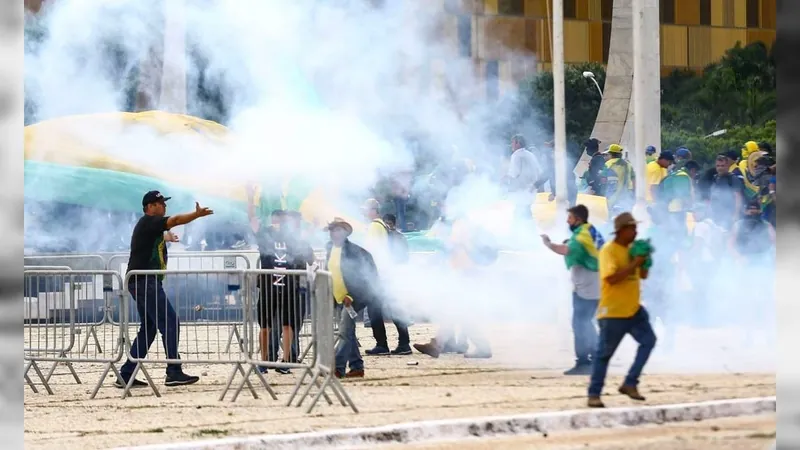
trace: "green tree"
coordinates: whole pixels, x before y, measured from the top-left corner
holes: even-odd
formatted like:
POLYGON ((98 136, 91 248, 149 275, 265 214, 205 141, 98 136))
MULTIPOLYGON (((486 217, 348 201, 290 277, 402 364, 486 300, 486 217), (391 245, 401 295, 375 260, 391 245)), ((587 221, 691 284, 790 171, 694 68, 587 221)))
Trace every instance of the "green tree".
MULTIPOLYGON (((583 77, 583 71, 593 72, 598 83, 603 88, 606 74, 603 66, 597 63, 582 63, 565 67, 565 107, 567 140, 574 143, 582 142, 589 137, 599 109, 601 100, 600 94, 592 81, 583 77)), ((545 135, 532 137, 538 140, 550 139, 554 128, 553 77, 551 72, 541 72, 537 75, 523 81, 520 86, 518 108, 514 123, 519 129, 532 128, 543 133, 545 135)))

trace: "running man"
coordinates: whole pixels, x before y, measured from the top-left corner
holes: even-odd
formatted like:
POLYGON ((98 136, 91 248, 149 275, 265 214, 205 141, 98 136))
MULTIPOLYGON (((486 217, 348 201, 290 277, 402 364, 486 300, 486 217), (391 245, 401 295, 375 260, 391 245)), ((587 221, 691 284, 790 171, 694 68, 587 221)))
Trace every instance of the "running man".
MULTIPOLYGON (((167 258, 166 237, 173 241, 178 238, 168 231, 177 226, 187 224, 199 218, 213 214, 213 211, 196 203, 194 212, 170 216, 166 216, 166 203, 171 197, 165 197, 158 191, 149 191, 144 196, 142 202, 144 215, 139 219, 132 232, 127 272, 134 270, 167 270, 167 258)), ((130 279, 127 288, 134 299, 141 322, 138 333, 131 346, 130 355, 133 359, 145 358, 158 330, 161 334, 167 358, 171 360, 179 360, 178 347, 180 328, 179 319, 162 286, 164 275, 139 275, 130 279)), ((176 386, 193 384, 199 381, 199 377, 185 374, 180 363, 167 364, 165 386, 176 386)), ((130 381, 137 364, 129 359, 120 370, 120 376, 114 383, 116 388, 124 388, 130 381)), ((131 387, 147 386, 147 383, 134 379, 131 387)))
POLYGON ((625 212, 618 215, 614 220, 614 240, 604 245, 599 253, 599 268, 601 283, 600 299, 598 309, 599 339, 597 348, 594 354, 591 380, 588 392, 588 407, 604 408, 601 397, 610 360, 626 334, 630 334, 639 344, 633 364, 618 391, 634 400, 644 401, 645 397, 640 394, 637 387, 641 373, 656 343, 656 336, 652 328, 647 311, 640 303, 640 280, 648 278, 648 270, 641 267, 648 258, 640 256, 631 257, 630 248, 637 235, 637 223, 632 214, 625 212))

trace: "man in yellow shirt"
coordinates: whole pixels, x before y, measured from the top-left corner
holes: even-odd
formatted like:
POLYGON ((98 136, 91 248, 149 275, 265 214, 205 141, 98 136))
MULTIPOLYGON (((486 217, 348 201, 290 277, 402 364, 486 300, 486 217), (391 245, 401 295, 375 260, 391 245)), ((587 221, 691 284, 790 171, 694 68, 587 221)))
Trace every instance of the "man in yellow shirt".
MULTIPOLYGON (((326 228, 330 235, 330 241, 327 245, 327 266, 331 276, 334 301, 342 309, 351 308, 357 312, 370 305, 374 305, 381 296, 377 268, 371 254, 361 247, 348 240, 353 230, 351 225, 342 219, 336 217, 326 228)), ((339 378, 359 378, 364 376, 364 364, 358 346, 355 329, 355 319, 351 317, 347 311, 342 310, 339 331, 340 340, 335 352, 335 375, 339 378), (348 365, 351 371, 345 372, 348 365)))
POLYGON ((662 151, 657 160, 647 163, 646 168, 646 200, 648 204, 653 204, 656 200, 658 188, 661 182, 667 175, 667 168, 674 163, 674 157, 670 151, 662 151))
MULTIPOLYGON (((381 303, 377 303, 364 310, 364 316, 365 326, 371 327, 376 343, 375 347, 364 351, 369 356, 382 356, 391 354, 398 355, 408 355, 412 354, 408 329, 407 325, 400 321, 393 318, 393 322, 398 332, 398 345, 393 351, 389 350, 384 318, 385 314, 384 310, 387 305, 384 302, 387 298, 378 298, 381 303)), ((389 229, 380 216, 380 203, 374 199, 368 199, 362 208, 365 218, 369 220, 365 245, 366 249, 372 254, 381 273, 385 273, 392 270, 393 263, 391 256, 389 229)))
POLYGON ((646 153, 646 164, 648 164, 657 160, 657 159, 656 155, 655 157, 656 149, 654 146, 650 145, 646 147, 645 155, 646 153))
POLYGON ((640 280, 648 278, 648 270, 641 267, 647 259, 641 256, 630 257, 630 248, 637 235, 637 222, 630 213, 625 212, 618 215, 614 220, 614 240, 605 244, 599 254, 599 269, 601 288, 597 315, 599 328, 599 337, 598 346, 594 354, 591 379, 588 391, 588 407, 604 407, 601 396, 610 360, 626 334, 630 334, 639 344, 634 361, 619 392, 635 400, 645 400, 637 388, 640 375, 656 343, 656 337, 649 320, 649 315, 640 302, 640 280))

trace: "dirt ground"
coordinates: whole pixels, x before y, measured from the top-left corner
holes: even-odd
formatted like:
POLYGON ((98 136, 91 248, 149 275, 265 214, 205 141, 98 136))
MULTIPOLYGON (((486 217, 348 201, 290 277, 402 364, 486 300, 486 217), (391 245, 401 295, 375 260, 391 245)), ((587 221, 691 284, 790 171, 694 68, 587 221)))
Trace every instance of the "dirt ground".
MULTIPOLYGON (((244 391, 236 403, 217 400, 231 367, 227 365, 185 364, 187 373, 202 375, 201 382, 191 387, 167 388, 163 386, 163 367, 152 366, 150 371, 164 396, 156 398, 146 389, 135 390, 134 397, 122 400, 109 377, 95 400, 87 399, 100 374, 100 365, 76 364, 84 384, 76 385, 65 368, 58 368, 52 380, 55 395, 35 394, 25 386, 25 447, 33 449, 81 450, 249 435, 304 432, 333 428, 376 426, 411 421, 575 409, 584 408, 587 377, 565 377, 560 373, 571 364, 571 342, 562 325, 508 326, 490 332, 496 357, 490 360, 469 360, 450 354, 436 360, 418 354, 400 357, 365 357, 366 379, 345 382, 345 388, 362 412, 357 415, 342 407, 322 404, 310 415, 283 405, 298 375, 268 374, 280 400, 274 401, 263 393, 256 400, 244 391)), ((649 405, 776 395, 773 355, 758 345, 736 349, 736 359, 730 357, 733 350, 721 348, 716 355, 699 353, 697 342, 719 339, 721 331, 696 332, 688 330, 681 333, 673 351, 656 351, 640 385, 649 405)), ((636 346, 626 341, 613 361, 606 391, 608 406, 631 406, 635 403, 615 393, 636 346)), ((192 349, 210 345, 216 349, 204 354, 221 354, 219 340, 227 338, 227 332, 216 333, 212 339, 195 330, 183 333, 181 354, 189 361, 193 358, 192 349)), ((649 431, 654 441, 678 445, 675 436, 685 436, 685 430, 676 425, 675 432, 668 426, 649 431)), ((416 325, 411 328, 412 342, 426 341, 436 332, 432 325, 416 325)), ((502 448, 536 448, 531 442, 512 439, 502 443, 502 448)), ((365 347, 374 344, 369 330, 359 326, 359 338, 365 347)), ((774 416, 767 424, 750 434, 774 432, 774 416)), ((609 448, 645 448, 617 446, 616 441, 606 439, 609 448)), ((388 326, 390 343, 396 339, 392 325, 388 326)), ((111 335, 103 331, 99 340, 106 343, 111 335)), ((709 433, 700 426, 698 433, 699 439, 709 433)), ((654 448, 699 448, 688 445, 682 447, 658 446, 654 448)), ((459 443, 461 449, 481 448, 459 443)), ((37 340, 30 332, 25 338, 37 340)))

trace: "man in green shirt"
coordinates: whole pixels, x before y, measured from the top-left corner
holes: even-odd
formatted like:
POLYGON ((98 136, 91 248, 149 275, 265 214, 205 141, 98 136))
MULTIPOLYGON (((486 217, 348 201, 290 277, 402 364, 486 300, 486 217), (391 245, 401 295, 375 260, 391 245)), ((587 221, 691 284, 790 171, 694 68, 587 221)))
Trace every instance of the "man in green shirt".
POLYGON ((677 157, 680 152, 686 149, 679 149, 676 153, 676 162, 674 167, 661 182, 659 188, 659 206, 662 211, 666 211, 667 215, 667 225, 671 232, 680 232, 680 236, 685 236, 688 232, 686 227, 687 213, 694 203, 693 180, 686 167, 687 163, 682 159, 677 157))

